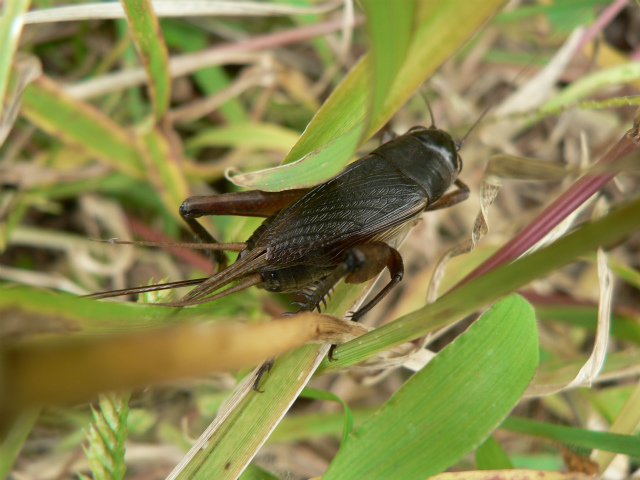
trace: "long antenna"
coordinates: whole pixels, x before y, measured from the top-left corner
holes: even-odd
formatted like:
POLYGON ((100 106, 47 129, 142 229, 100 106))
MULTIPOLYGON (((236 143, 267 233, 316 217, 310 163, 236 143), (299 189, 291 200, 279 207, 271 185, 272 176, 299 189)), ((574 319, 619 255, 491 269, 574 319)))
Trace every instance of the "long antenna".
POLYGON ((456 150, 460 150, 463 144, 471 133, 486 115, 489 111, 489 110, 495 106, 495 103, 492 103, 484 109, 484 110, 481 114, 465 134, 462 139, 456 142, 456 150))
MULTIPOLYGON (((470 134, 477 126, 480 122, 493 107, 497 104, 497 100, 486 107, 478 118, 469 129, 460 141, 457 142, 456 145, 457 150, 460 150, 463 144, 466 140, 470 134)), ((538 52, 527 64, 524 68, 520 70, 510 83, 511 84, 515 84, 520 78, 539 57, 540 55, 538 52)), ((508 88, 504 84, 502 88, 508 88)))
POLYGON ((433 112, 431 108, 430 103, 426 95, 420 90, 419 89, 419 93, 425 102, 429 112, 431 121, 431 127, 429 128, 437 128, 435 124, 435 121, 433 112))

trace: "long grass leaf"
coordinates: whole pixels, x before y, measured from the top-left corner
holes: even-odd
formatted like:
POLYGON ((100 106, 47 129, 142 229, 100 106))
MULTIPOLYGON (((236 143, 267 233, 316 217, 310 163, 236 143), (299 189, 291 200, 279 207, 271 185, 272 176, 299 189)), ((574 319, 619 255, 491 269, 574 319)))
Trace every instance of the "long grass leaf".
POLYGON ((153 106, 153 112, 156 120, 160 120, 164 115, 169 107, 171 83, 171 78, 168 65, 168 52, 158 20, 153 9, 151 0, 122 0, 123 5, 131 28, 136 45, 149 79, 149 88, 153 106))
POLYGON ((3 107, 8 86, 11 68, 18 45, 24 23, 24 14, 28 9, 30 4, 30 0, 16 0, 4 3, 2 10, 2 17, 0 17, 0 119, 3 115, 3 107))

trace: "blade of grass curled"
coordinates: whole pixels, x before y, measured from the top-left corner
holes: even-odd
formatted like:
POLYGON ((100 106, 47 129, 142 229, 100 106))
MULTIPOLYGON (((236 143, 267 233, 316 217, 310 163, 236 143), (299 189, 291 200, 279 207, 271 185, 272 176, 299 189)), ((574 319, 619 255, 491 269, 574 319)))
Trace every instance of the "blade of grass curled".
MULTIPOLYGON (((414 1, 402 0, 401 4, 384 4, 380 2, 369 2, 365 4, 368 15, 373 15, 368 23, 372 43, 372 51, 366 63, 362 62, 364 75, 374 80, 363 84, 368 88, 372 82, 371 99, 364 95, 366 90, 361 89, 364 108, 361 120, 351 128, 325 143, 295 162, 272 168, 234 176, 229 179, 238 185, 249 187, 257 187, 264 190, 282 190, 294 185, 301 187, 310 187, 338 174, 343 168, 348 159, 362 141, 372 118, 376 118, 381 111, 394 79, 400 68, 405 57, 412 31, 412 15, 414 8, 414 1), (366 110, 371 102, 373 111, 370 113, 366 110), (300 176, 303 167, 305 176, 300 176), (369 73, 368 68, 376 69, 369 73), (401 33, 393 34, 396 30, 401 33)), ((342 117, 346 118, 345 114, 341 113, 342 117)))
POLYGON ((17 50, 24 22, 24 14, 28 9, 30 4, 30 0, 18 0, 5 2, 0 19, 0 118, 2 118, 4 101, 8 86, 11 68, 16 50, 17 50))
MULTIPOLYGON (((363 138, 367 138, 381 127, 414 92, 446 59, 450 58, 495 11, 506 2, 498 0, 471 3, 463 1, 419 1, 416 7, 414 34, 401 67, 397 74, 379 114, 371 120, 371 124, 363 138)), ((370 86, 370 57, 365 56, 354 68, 333 93, 314 117, 296 145, 282 163, 289 163, 318 148, 325 143, 353 128, 364 120, 368 103, 371 97, 370 86)))
POLYGON ((446 60, 451 57, 494 12, 506 2, 502 0, 469 3, 461 0, 418 1, 414 18, 414 30, 402 65, 396 73, 384 101, 375 115, 365 126, 367 113, 373 93, 371 85, 380 81, 372 78, 372 56, 363 57, 336 89, 314 117, 301 137, 283 161, 283 166, 263 171, 258 175, 232 177, 234 182, 241 186, 274 191, 300 186, 303 179, 308 186, 311 181, 316 184, 331 177, 343 168, 355 148, 388 121, 398 109, 431 74, 446 60), (337 143, 349 144, 350 148, 342 148, 337 151, 326 147, 337 143), (358 134, 354 142, 351 136, 354 131, 358 134), (338 140, 348 136, 348 141, 338 140), (314 172, 312 180, 308 172, 314 172), (303 161, 297 161, 307 156, 303 161))
MULTIPOLYGON (((605 174, 586 174, 580 178, 531 222, 495 253, 463 279, 458 285, 461 285, 523 254, 541 240, 581 205, 619 173, 612 167, 605 174)), ((593 166, 594 170, 604 167, 616 161, 640 152, 640 123, 636 117, 634 127, 626 132, 624 136, 593 166)), ((640 117, 640 108, 635 114, 640 117)))
POLYGON ((158 121, 163 117, 169 106, 170 97, 171 79, 168 63, 168 52, 161 29, 150 0, 122 0, 122 4, 125 10, 133 35, 135 43, 148 76, 150 96, 152 100, 154 117, 158 121))
POLYGON ((323 361, 317 373, 324 374, 352 365, 399 344, 410 341, 451 323, 514 290, 573 261, 580 256, 595 250, 598 246, 612 244, 634 231, 640 226, 640 198, 612 211, 609 215, 597 221, 583 225, 575 231, 552 244, 514 262, 504 265, 462 284, 433 303, 402 317, 360 337, 337 347, 334 356, 338 359, 332 362, 323 361))
POLYGON ((81 149, 121 172, 138 179, 145 178, 143 162, 133 136, 90 104, 76 100, 63 93, 56 83, 44 75, 26 87, 23 97, 21 111, 22 116, 49 134, 70 145, 81 149))

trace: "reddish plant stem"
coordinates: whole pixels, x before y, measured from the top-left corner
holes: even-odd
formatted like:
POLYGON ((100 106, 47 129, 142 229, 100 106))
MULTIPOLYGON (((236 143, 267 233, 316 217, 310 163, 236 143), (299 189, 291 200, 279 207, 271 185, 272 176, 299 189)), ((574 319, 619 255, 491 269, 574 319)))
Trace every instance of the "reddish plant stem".
MULTIPOLYGON (((618 173, 614 172, 601 175, 594 175, 586 174, 578 180, 511 240, 457 284, 456 288, 503 264, 515 259, 538 242, 570 214, 601 188, 618 173)), ((635 125, 597 162, 596 167, 609 164, 618 159, 639 150, 640 138, 639 126, 635 125)))
MULTIPOLYGON (((174 247, 166 247, 166 250, 170 251, 173 255, 188 264, 200 269, 208 275, 213 274, 213 266, 212 261, 205 256, 192 250, 186 250, 182 248, 174 247)), ((175 239, 170 238, 147 226, 135 218, 129 217, 128 220, 129 226, 132 232, 148 241, 169 242, 175 242, 175 239)))

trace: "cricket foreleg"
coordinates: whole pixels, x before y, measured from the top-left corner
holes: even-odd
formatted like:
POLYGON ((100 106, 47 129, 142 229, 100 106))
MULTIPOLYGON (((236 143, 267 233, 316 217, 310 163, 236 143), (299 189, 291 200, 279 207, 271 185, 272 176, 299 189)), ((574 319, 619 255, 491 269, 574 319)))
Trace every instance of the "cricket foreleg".
POLYGON ((455 205, 467 199, 469 196, 470 191, 468 186, 461 181, 456 179, 455 184, 458 188, 457 190, 451 192, 444 195, 432 204, 430 204, 424 211, 431 211, 450 207, 455 205))

